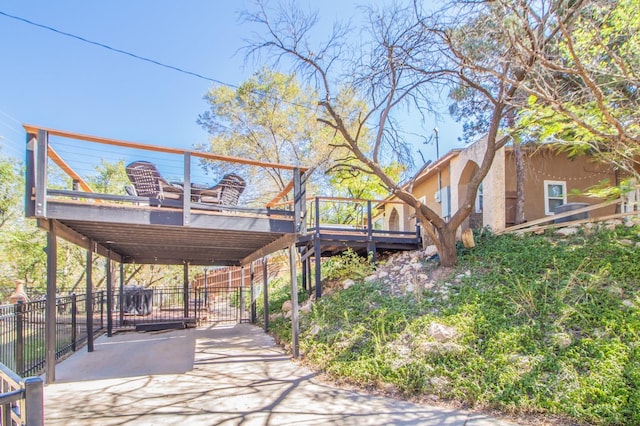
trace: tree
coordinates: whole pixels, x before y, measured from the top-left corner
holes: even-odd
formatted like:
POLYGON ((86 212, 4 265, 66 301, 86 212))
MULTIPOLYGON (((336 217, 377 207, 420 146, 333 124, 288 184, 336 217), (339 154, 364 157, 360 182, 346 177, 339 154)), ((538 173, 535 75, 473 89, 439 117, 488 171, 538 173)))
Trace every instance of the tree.
POLYGON ((603 1, 587 2, 574 21, 559 24, 556 38, 540 58, 540 63, 526 87, 530 102, 520 115, 521 124, 529 127, 538 132, 540 138, 551 141, 571 154, 589 153, 617 166, 627 174, 640 180, 640 58, 640 17, 637 12, 640 4, 637 0, 603 1))
POLYGON ((258 1, 256 11, 247 15, 249 20, 262 25, 266 35, 252 43, 252 52, 268 50, 278 59, 289 58, 298 72, 317 84, 322 114, 318 120, 342 136, 342 144, 360 164, 362 170, 377 176, 391 193, 416 210, 416 216, 437 248, 443 266, 456 264, 456 232, 473 208, 477 189, 489 170, 497 150, 507 142, 508 137, 499 133, 505 117, 517 101, 520 88, 548 42, 557 33, 556 22, 570 20, 581 2, 545 1, 506 1, 449 3, 445 9, 428 15, 415 4, 411 7, 370 8, 364 11, 370 17, 367 42, 358 46, 348 45, 344 38, 344 30, 337 26, 325 44, 311 48, 310 34, 318 15, 305 15, 292 5, 276 10, 269 9, 264 1, 258 1), (410 105, 425 114, 433 109, 433 94, 448 86, 464 92, 484 103, 487 117, 487 144, 482 162, 472 176, 462 204, 447 222, 403 187, 385 171, 385 162, 391 157, 401 162, 406 146, 394 117, 400 107, 410 105), (356 93, 358 98, 366 101, 367 109, 345 108, 344 93, 356 93), (368 127, 374 130, 373 140, 367 140, 360 131, 368 127), (494 52, 491 56, 484 55, 488 51, 494 52))
MULTIPOLYGON (((312 88, 300 86, 294 75, 287 75, 266 69, 262 69, 235 89, 225 86, 213 86, 205 97, 210 109, 199 116, 198 123, 211 134, 210 148, 214 153, 253 159, 269 163, 289 164, 317 169, 312 184, 323 186, 323 174, 330 166, 330 160, 335 151, 334 146, 335 133, 322 126, 315 120, 317 106, 314 102, 316 96, 312 88)), ((262 193, 251 196, 257 201, 264 202, 284 188, 290 180, 290 176, 284 176, 281 169, 269 167, 252 168, 248 177, 253 184, 248 185, 248 191, 265 188, 265 182, 271 182, 275 190, 269 194, 262 193)), ((208 167, 230 167, 230 165, 206 163, 208 167)))

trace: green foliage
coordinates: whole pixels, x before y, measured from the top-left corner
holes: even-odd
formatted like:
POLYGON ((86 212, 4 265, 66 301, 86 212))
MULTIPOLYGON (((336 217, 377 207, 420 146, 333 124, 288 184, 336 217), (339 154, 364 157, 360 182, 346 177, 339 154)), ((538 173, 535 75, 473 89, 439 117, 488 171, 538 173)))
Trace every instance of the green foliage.
POLYGON ((340 255, 331 257, 322 263, 322 276, 329 280, 336 280, 349 278, 354 279, 361 279, 371 274, 375 268, 370 257, 367 258, 360 256, 352 250, 348 249, 340 255))
MULTIPOLYGON (((364 282, 322 298, 307 315, 302 315, 300 348, 309 362, 332 376, 367 388, 376 387, 409 396, 430 395, 474 406, 488 407, 514 413, 544 413, 565 416, 575 421, 602 424, 634 424, 640 422, 640 271, 639 257, 640 226, 619 227, 614 230, 602 229, 594 233, 581 233, 560 240, 549 235, 496 236, 486 232, 477 233, 475 249, 460 248, 458 269, 419 297, 396 297, 380 282, 364 282), (440 341, 427 332, 436 323, 456 330, 453 337, 440 341)), ((276 329, 282 339, 290 338, 290 330, 285 322, 276 329)))

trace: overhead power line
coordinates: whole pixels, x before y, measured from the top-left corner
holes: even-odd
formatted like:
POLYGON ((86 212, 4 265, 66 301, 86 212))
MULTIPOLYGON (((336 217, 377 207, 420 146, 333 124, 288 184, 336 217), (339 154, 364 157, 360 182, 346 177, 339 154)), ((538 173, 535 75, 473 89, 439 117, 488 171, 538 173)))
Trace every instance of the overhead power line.
POLYGON ((142 56, 98 42, 70 33, 56 29, 50 26, 38 23, 31 20, 0 11, 0 15, 29 24, 30 25, 51 31, 64 36, 76 39, 83 42, 97 46, 150 63, 188 75, 229 87, 236 88, 239 86, 231 84, 194 72, 175 66, 171 65, 149 58, 142 56))
MULTIPOLYGON (((217 79, 210 77, 178 67, 120 49, 108 45, 103 43, 94 41, 65 31, 59 30, 48 25, 38 23, 25 18, 10 14, 0 10, 0 15, 44 29, 90 44, 118 53, 159 66, 208 81, 235 89, 239 89, 239 86, 221 81, 217 79)), ((250 90, 257 95, 281 101, 294 106, 306 108, 312 110, 316 110, 313 107, 281 99, 258 91, 250 90)))

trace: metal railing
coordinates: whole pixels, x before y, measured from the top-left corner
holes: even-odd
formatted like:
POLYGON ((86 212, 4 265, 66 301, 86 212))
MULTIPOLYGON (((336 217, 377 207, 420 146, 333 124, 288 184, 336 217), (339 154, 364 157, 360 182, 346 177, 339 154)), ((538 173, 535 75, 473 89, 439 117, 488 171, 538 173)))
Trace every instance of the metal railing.
MULTIPOLYGON (((184 287, 164 288, 125 288, 123 292, 113 292, 112 311, 108 312, 106 291, 98 291, 93 294, 93 335, 108 331, 132 329, 141 324, 181 321, 191 326, 204 322, 242 322, 249 319, 248 306, 244 301, 243 287, 212 286, 203 288, 192 287, 185 291, 184 287), (113 330, 107 330, 109 315, 112 320, 113 330)), ((45 332, 46 318, 46 299, 22 303, 0 306, 0 361, 10 370, 23 377, 41 374, 45 371, 46 344, 45 332)), ((77 350, 87 342, 89 336, 85 294, 72 295, 56 297, 56 361, 77 350)))
POLYGON ((40 378, 34 377, 23 379, 8 368, 4 364, 0 363, 0 423, 3 425, 14 425, 39 426, 44 424, 43 386, 43 382, 40 378))
MULTIPOLYGON (((45 346, 46 300, 37 300, 28 302, 11 305, 0 306, 0 361, 11 370, 22 376, 28 376, 42 373, 45 366, 45 346)), ((56 328, 57 337, 56 346, 56 360, 79 348, 88 339, 88 331, 86 327, 85 295, 73 295, 57 297, 56 328)), ((103 307, 104 292, 100 291, 95 293, 93 297, 94 311, 93 331, 94 335, 104 329, 104 311, 103 307)))

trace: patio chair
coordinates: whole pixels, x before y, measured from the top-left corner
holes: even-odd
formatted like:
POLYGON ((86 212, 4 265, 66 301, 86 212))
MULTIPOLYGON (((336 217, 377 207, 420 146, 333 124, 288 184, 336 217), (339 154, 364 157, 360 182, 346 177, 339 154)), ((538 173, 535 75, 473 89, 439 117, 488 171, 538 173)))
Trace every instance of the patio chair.
POLYGON ((183 193, 183 188, 179 186, 171 184, 164 179, 158 170, 155 164, 147 161, 136 161, 126 165, 126 172, 135 190, 135 195, 143 197, 152 197, 160 200, 167 199, 177 200, 182 199, 183 193))
POLYGON ((246 183, 243 178, 235 174, 231 173, 223 176, 219 183, 209 188, 198 188, 198 186, 192 186, 191 191, 192 195, 198 202, 233 206, 237 205, 240 196, 246 187, 246 183))

